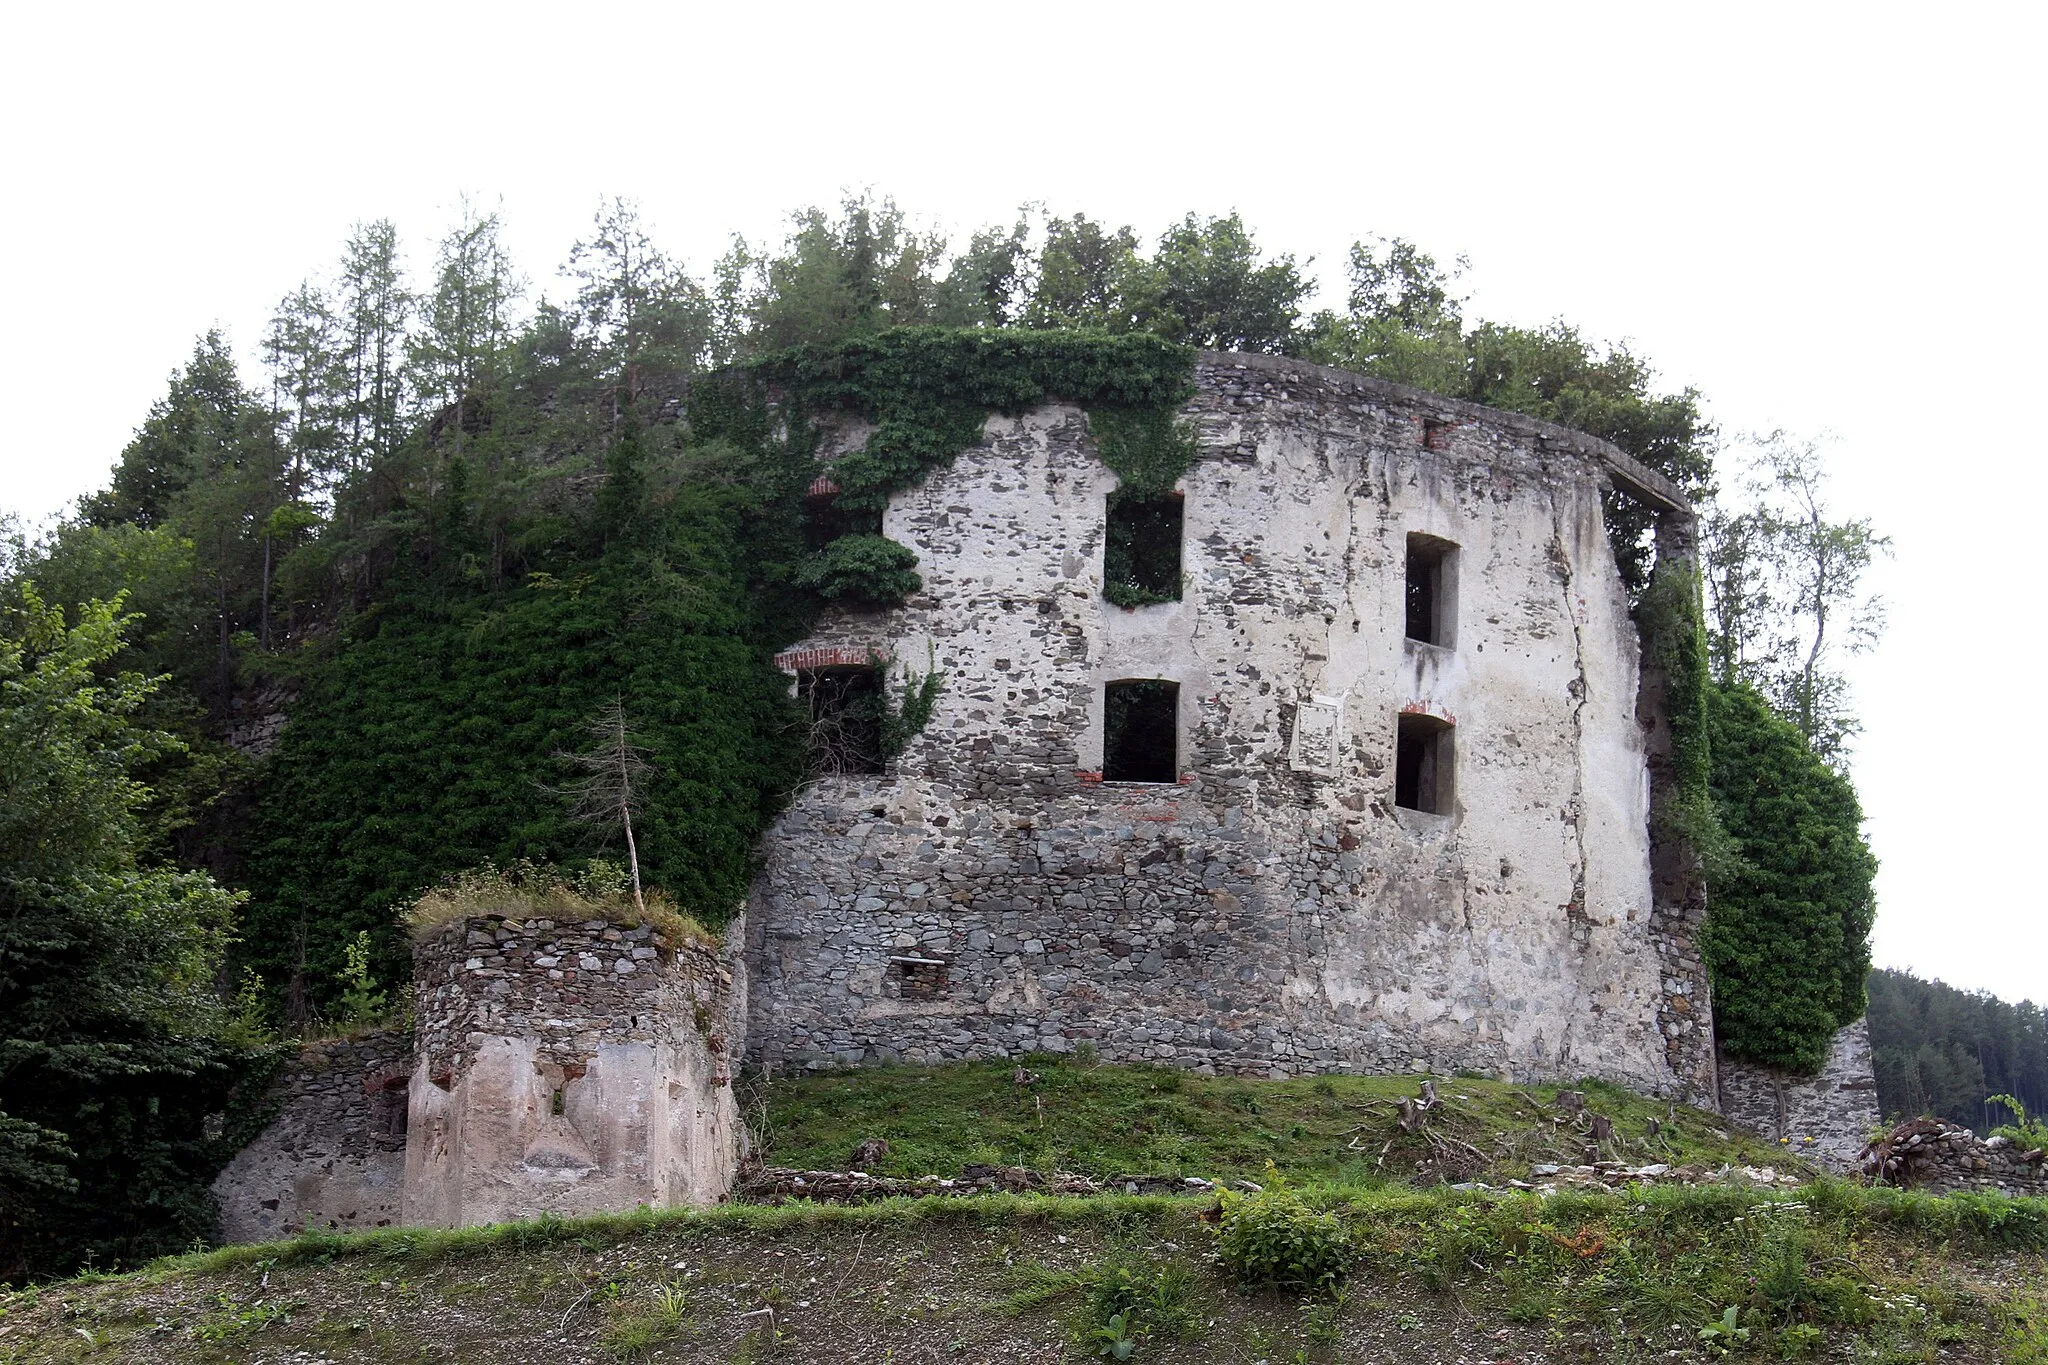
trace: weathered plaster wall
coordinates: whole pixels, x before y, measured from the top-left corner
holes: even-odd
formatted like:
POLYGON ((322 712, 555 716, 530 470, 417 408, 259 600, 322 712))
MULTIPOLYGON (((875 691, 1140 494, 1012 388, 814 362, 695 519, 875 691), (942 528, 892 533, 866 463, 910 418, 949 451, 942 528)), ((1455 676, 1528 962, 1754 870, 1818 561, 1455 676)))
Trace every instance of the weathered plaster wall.
POLYGON ((1184 600, 1126 611, 1101 598, 1104 501, 1116 480, 1095 456, 1081 412, 1059 404, 989 421, 983 445, 891 503, 885 530, 918 551, 925 589, 897 612, 835 618, 790 654, 791 666, 891 649, 901 665, 947 671, 937 716, 885 776, 825 778, 803 791, 771 831, 750 911, 754 1054, 776 1066, 1003 1056, 1091 1044, 1103 1056, 1252 1072, 1471 1068, 1515 1078, 1598 1076, 1712 1102, 1705 991, 1696 960, 1671 950, 1685 919, 1653 905, 1646 730, 1638 709, 1638 644, 1602 524, 1603 446, 1569 432, 1290 361, 1207 355, 1192 404, 1203 456, 1185 478, 1184 600), (1180 682, 1182 780, 1172 786, 1100 782, 1103 684, 1143 676, 1180 682), (1456 722, 1456 811, 1443 817, 1393 808, 1395 718, 1405 708, 1456 722), (1404 640, 1405 536, 1413 531, 1457 543, 1457 633, 1447 649, 1404 640), (1304 707, 1330 743, 1294 745, 1304 707))
POLYGON ((409 1032, 381 1032, 308 1044, 275 1081, 268 1101, 278 1107, 277 1118, 217 1176, 213 1187, 221 1208, 223 1239, 229 1242, 263 1241, 310 1230, 380 1227, 401 1221, 407 1094, 413 1044, 409 1032))
POLYGON ((745 976, 740 964, 698 943, 671 943, 647 929, 622 930, 601 921, 566 925, 543 919, 483 917, 448 925, 415 948, 415 1010, 418 1038, 405 1164, 404 1221, 416 1225, 461 1226, 523 1217, 717 1201, 728 1191, 738 1157, 739 1120, 729 1081, 747 1023, 745 976))
POLYGON ((1792 1077, 1774 1069, 1722 1056, 1719 1061, 1719 1091, 1721 1110, 1727 1118, 1767 1138, 1784 1141, 1788 1148, 1833 1170, 1845 1172, 1857 1169, 1866 1144, 1881 1122, 1867 1020, 1860 1020, 1838 1031, 1823 1069, 1813 1077, 1792 1077))

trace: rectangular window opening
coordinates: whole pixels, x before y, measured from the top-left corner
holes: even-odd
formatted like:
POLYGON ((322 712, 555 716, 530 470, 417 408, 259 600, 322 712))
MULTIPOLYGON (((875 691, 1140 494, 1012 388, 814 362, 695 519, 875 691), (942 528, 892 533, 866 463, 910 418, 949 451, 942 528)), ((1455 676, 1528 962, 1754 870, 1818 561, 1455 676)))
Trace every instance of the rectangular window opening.
POLYGON ((883 772, 882 719, 886 702, 878 670, 859 666, 799 670, 798 695, 809 717, 808 748, 812 772, 819 774, 879 774, 883 772))
POLYGON ((841 536, 860 534, 880 535, 882 529, 882 518, 880 512, 848 510, 840 505, 838 487, 821 479, 804 500, 804 540, 806 550, 819 551, 841 536))
POLYGON ((1175 783, 1179 777, 1177 742, 1177 682, 1147 679, 1110 682, 1105 687, 1103 746, 1103 778, 1107 781, 1161 783, 1175 783))
POLYGON ((940 998, 949 994, 950 980, 950 964, 942 959, 896 955, 890 958, 898 983, 899 998, 940 998))
POLYGON ((1454 642, 1456 544, 1421 533, 1409 533, 1406 544, 1405 633, 1410 640, 1449 648, 1454 642))
POLYGON ((1133 607, 1181 600, 1184 499, 1179 493, 1149 496, 1125 489, 1110 493, 1107 500, 1104 569, 1104 596, 1119 606, 1133 607))
POLYGON ((1395 775, 1395 805, 1400 808, 1441 815, 1452 814, 1454 763, 1454 726, 1448 722, 1429 715, 1402 713, 1398 718, 1395 775))

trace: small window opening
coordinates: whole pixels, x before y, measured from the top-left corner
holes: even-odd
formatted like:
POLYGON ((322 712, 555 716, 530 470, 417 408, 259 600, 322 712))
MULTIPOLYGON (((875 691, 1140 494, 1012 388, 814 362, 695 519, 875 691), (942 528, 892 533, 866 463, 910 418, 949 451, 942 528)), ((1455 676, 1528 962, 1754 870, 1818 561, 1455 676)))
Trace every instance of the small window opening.
POLYGON ((550 1112, 552 1116, 562 1116, 565 1111, 565 1098, 563 1089, 557 1088, 552 1093, 550 1112))
POLYGON ((382 1141, 385 1146, 394 1148, 403 1147, 407 1132, 409 1100, 409 1077, 399 1076, 385 1081, 375 1094, 372 1117, 373 1137, 382 1141))
POLYGON ((1177 745, 1177 683, 1163 680, 1133 680, 1108 683, 1105 688, 1103 776, 1106 781, 1172 783, 1179 777, 1177 745))
POLYGON ((1410 640, 1447 647, 1453 644, 1455 613, 1455 544, 1421 533, 1410 533, 1406 543, 1405 634, 1410 640))
POLYGON ((1424 419, 1423 442, 1425 449, 1433 451, 1443 450, 1448 447, 1451 433, 1455 430, 1456 424, 1450 421, 1435 419, 1424 419))
POLYGON ((804 532, 805 548, 812 551, 822 550, 833 541, 843 536, 858 534, 880 535, 883 520, 879 511, 853 511, 840 506, 838 486, 822 478, 813 484, 805 500, 804 532))
POLYGON ((1441 815, 1452 814, 1454 755, 1454 726, 1442 719, 1426 715, 1403 713, 1398 717, 1395 786, 1396 807, 1441 815))
POLYGON ((948 994, 949 978, 949 964, 941 959, 898 955, 890 959, 898 980, 900 998, 936 998, 948 994))
POLYGON ((1183 495, 1146 496, 1126 489, 1110 493, 1107 500, 1104 570, 1104 596, 1119 606, 1132 607, 1180 600, 1182 595, 1182 545, 1184 505, 1183 495))
POLYGON ((798 696, 809 716, 808 747, 812 771, 821 774, 878 774, 883 772, 882 720, 885 701, 877 669, 870 667, 838 667, 798 671, 798 696))

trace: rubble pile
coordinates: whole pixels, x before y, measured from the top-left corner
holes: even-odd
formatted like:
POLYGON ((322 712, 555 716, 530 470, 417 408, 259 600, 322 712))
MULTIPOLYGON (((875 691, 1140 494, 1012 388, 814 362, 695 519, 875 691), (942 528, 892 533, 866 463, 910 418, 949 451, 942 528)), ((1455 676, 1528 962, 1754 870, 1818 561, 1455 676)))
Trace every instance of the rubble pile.
POLYGON ((1974 1190, 2017 1196, 2048 1196, 2048 1151, 2037 1147, 2025 1151, 2002 1135, 1980 1140, 1972 1130, 1939 1118, 1919 1118, 1900 1124, 1865 1147, 1860 1159, 1861 1174, 1871 1182, 1938 1192, 1974 1190))

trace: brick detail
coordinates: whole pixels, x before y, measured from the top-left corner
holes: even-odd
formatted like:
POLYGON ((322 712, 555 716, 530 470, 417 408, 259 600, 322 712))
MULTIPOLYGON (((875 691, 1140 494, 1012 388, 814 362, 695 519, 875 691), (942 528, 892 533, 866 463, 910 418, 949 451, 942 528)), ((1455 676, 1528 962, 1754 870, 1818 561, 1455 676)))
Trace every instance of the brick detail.
POLYGON ((842 646, 804 648, 776 654, 772 660, 778 669, 787 672, 837 667, 863 667, 871 665, 880 652, 868 646, 842 646))

